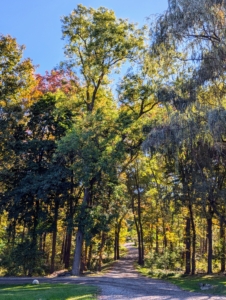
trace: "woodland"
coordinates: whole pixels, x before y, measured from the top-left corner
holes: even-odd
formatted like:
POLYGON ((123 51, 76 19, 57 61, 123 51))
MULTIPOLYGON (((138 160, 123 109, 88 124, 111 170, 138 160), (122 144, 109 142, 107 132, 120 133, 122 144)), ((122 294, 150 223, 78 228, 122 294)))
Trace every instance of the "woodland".
POLYGON ((167 270, 178 270, 186 274, 225 272, 226 257, 225 236, 226 213, 226 3, 222 0, 169 0, 168 9, 161 15, 152 17, 143 28, 116 17, 113 11, 103 7, 96 9, 79 5, 67 16, 62 19, 62 33, 65 44, 65 59, 56 69, 47 71, 45 75, 37 74, 31 60, 23 58, 24 46, 18 45, 16 38, 6 35, 0 35, 0 275, 45 275, 61 269, 66 269, 77 275, 88 270, 100 271, 104 263, 120 258, 123 242, 132 241, 138 246, 138 265, 167 270))

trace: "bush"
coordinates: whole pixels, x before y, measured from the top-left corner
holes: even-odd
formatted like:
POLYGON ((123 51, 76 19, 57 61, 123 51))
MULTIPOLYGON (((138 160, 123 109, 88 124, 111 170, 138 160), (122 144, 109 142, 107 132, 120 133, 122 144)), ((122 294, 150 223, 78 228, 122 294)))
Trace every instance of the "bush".
POLYGON ((45 270, 41 267, 41 263, 42 253, 33 245, 31 241, 27 240, 25 242, 19 243, 13 247, 7 247, 2 251, 1 256, 0 266, 6 270, 6 275, 10 276, 23 275, 45 275, 45 270))
POLYGON ((181 252, 178 250, 172 251, 167 249, 162 253, 154 253, 152 252, 148 254, 148 258, 145 261, 145 266, 151 268, 151 270, 155 269, 174 270, 180 268, 183 263, 183 261, 181 261, 181 252))

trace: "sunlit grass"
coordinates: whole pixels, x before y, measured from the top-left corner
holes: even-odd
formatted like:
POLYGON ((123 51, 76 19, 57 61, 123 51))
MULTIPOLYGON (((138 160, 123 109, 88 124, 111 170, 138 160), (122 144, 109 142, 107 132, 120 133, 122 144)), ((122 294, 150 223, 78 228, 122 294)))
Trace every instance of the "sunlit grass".
POLYGON ((226 295, 226 279, 224 275, 207 275, 203 276, 199 275, 194 275, 196 276, 190 276, 170 277, 166 280, 168 280, 183 289, 196 292, 200 292, 209 294, 226 295), (201 290, 200 288, 200 284, 202 283, 206 284, 210 284, 214 287, 208 290, 201 290))
POLYGON ((93 300, 97 299, 97 288, 92 286, 71 284, 54 284, 42 283, 38 285, 0 285, 0 299, 3 300, 81 300, 79 299, 86 300, 93 300))
POLYGON ((177 272, 170 271, 158 270, 151 271, 150 268, 143 268, 137 265, 136 266, 137 270, 144 275, 151 278, 158 278, 166 280, 180 287, 181 289, 190 291, 195 292, 199 292, 209 294, 222 295, 226 295, 226 276, 224 275, 202 275, 186 276, 181 273, 177 272), (212 285, 212 288, 207 290, 201 290, 200 288, 200 284, 208 284, 212 285))

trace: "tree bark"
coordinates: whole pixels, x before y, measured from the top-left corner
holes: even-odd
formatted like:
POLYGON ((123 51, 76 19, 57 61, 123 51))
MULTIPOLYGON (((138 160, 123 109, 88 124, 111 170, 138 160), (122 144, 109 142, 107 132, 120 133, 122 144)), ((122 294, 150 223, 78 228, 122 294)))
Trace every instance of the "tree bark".
POLYGON ((55 201, 54 216, 53 232, 52 241, 52 248, 51 263, 50 272, 53 273, 55 269, 55 261, 56 247, 57 231, 58 214, 59 205, 59 201, 57 200, 55 201))
POLYGON ((141 265, 143 264, 142 253, 141 238, 141 234, 138 221, 137 220, 135 213, 134 202, 133 198, 132 200, 132 204, 134 219, 134 221, 137 233, 138 241, 138 264, 141 265))
POLYGON ((61 252, 60 259, 61 263, 64 263, 65 262, 64 257, 65 259, 65 247, 66 241, 66 237, 64 234, 61 247, 61 252))
POLYGON ((159 232, 158 221, 159 221, 157 216, 156 221, 156 245, 155 250, 156 254, 159 254, 159 232))
POLYGON ((136 170, 135 179, 137 191, 137 195, 138 205, 137 212, 138 216, 137 221, 137 226, 139 234, 138 235, 138 239, 139 245, 138 243, 139 253, 139 259, 138 261, 139 265, 144 265, 144 249, 143 232, 143 228, 141 218, 141 196, 139 183, 138 170, 136 170))
POLYGON ((119 239, 118 234, 118 227, 116 222, 115 226, 115 230, 114 243, 114 260, 117 260, 118 258, 117 251, 119 242, 118 239, 119 239))
POLYGON ((220 221, 220 237, 221 253, 221 272, 224 273, 225 271, 225 261, 226 263, 225 258, 225 225, 222 219, 220 221))
POLYGON ((124 214, 120 219, 119 222, 117 219, 117 223, 115 225, 115 233, 114 250, 114 260, 116 260, 120 259, 120 249, 119 251, 120 245, 119 243, 120 239, 120 234, 122 221, 125 216, 124 214))
POLYGON ((164 249, 166 249, 168 245, 167 237, 166 232, 167 231, 166 228, 164 218, 163 219, 163 245, 164 249))
POLYGON ((92 241, 90 241, 89 249, 88 254, 87 268, 90 270, 91 268, 92 252, 92 241))
POLYGON ((191 223, 192 231, 192 262, 191 275, 194 275, 196 271, 196 258, 195 260, 196 252, 196 229, 195 225, 193 212, 192 205, 193 204, 189 203, 189 210, 191 223))
POLYGON ((98 268, 98 271, 101 271, 102 266, 103 254, 103 250, 105 242, 105 233, 103 232, 101 232, 101 240, 99 252, 98 268))
POLYGON ((187 217, 186 220, 185 243, 185 273, 183 274, 190 274, 191 270, 191 240, 190 233, 191 221, 189 217, 187 217))
POLYGON ((37 229, 38 223, 39 207, 40 207, 39 204, 40 204, 38 200, 36 200, 35 203, 34 219, 33 224, 34 222, 32 236, 31 251, 33 251, 34 258, 33 259, 32 264, 30 261, 30 264, 28 272, 28 276, 32 276, 34 267, 35 267, 36 263, 36 259, 37 243, 37 229))
MULTIPOLYGON (((71 179, 71 187, 70 196, 68 200, 68 212, 67 229, 65 245, 65 254, 64 258, 65 268, 68 269, 70 265, 70 260, 71 248, 72 238, 73 222, 74 212, 73 205, 73 201, 74 183, 74 173, 72 170, 71 179)), ((72 161, 71 164, 73 163, 72 161)))
POLYGON ((67 235, 65 243, 65 257, 64 261, 65 265, 65 268, 68 269, 70 265, 70 260, 71 246, 72 238, 72 234, 71 232, 67 232, 67 235))
MULTIPOLYGON (((83 241, 83 228, 82 224, 81 224, 83 220, 81 218, 79 221, 78 228, 76 236, 76 243, 74 255, 74 259, 72 269, 72 275, 78 276, 80 273, 81 257, 83 241)), ((82 217, 83 218, 85 214, 85 210, 87 206, 88 201, 89 203, 90 192, 89 188, 85 188, 84 193, 83 201, 81 209, 81 213, 82 217)))
POLYGON ((207 219, 207 231, 208 249, 207 266, 207 274, 212 274, 212 258, 213 254, 212 241, 212 221, 213 213, 210 206, 209 205, 209 209, 207 219))
POLYGON ((43 254, 45 252, 46 248, 46 232, 44 232, 43 237, 43 250, 42 248, 43 254))

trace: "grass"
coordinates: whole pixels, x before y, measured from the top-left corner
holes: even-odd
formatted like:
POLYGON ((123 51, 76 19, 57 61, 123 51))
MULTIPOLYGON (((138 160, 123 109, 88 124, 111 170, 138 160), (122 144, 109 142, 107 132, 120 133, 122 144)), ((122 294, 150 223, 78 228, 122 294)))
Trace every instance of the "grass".
POLYGON ((0 285, 0 299, 3 300, 79 300, 93 300, 97 299, 97 293, 98 291, 96 287, 84 285, 68 284, 54 284, 42 283, 38 285, 32 285, 28 284, 24 285, 0 285))
POLYGON ((208 294, 222 295, 226 296, 226 276, 224 275, 195 275, 193 276, 183 276, 175 277, 177 276, 168 277, 167 280, 185 290, 193 291, 196 292, 200 292, 208 294), (205 283, 210 284, 214 287, 213 288, 208 290, 201 290, 199 284, 201 283, 205 283))
POLYGON ((202 275, 186 276, 179 272, 167 271, 160 270, 150 271, 150 268, 141 267, 137 265, 136 266, 137 270, 142 274, 145 276, 153 278, 158 278, 166 280, 176 285, 182 289, 185 290, 194 292, 198 292, 208 294, 221 295, 226 296, 226 276, 224 275, 202 275), (199 285, 203 283, 206 284, 210 284, 214 287, 208 290, 201 290, 199 285))

